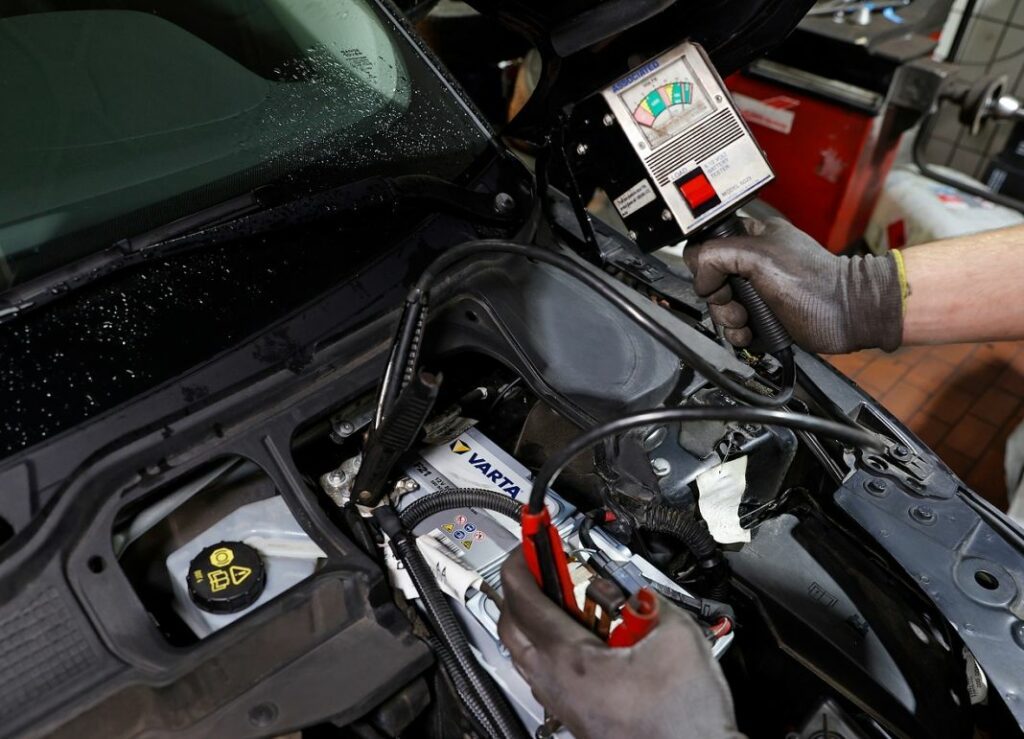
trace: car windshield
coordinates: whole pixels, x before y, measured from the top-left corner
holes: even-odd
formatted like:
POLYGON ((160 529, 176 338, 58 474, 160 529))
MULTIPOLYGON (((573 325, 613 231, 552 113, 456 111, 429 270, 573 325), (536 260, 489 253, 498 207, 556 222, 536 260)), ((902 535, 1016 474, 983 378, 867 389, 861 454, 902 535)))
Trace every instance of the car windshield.
POLYGON ((451 92, 401 28, 369 0, 157 0, 0 0, 0 290, 27 280, 91 252, 283 178, 312 174, 342 182, 364 174, 419 172, 454 178, 486 147, 489 135, 451 92))

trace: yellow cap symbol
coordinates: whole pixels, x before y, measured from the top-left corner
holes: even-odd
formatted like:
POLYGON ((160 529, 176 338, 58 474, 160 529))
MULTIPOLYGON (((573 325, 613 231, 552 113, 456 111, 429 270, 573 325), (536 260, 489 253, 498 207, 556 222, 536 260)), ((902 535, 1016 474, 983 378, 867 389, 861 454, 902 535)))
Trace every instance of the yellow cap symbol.
POLYGON ((207 573, 211 592, 218 592, 227 588, 230 583, 230 579, 228 573, 223 570, 215 570, 207 573))
POLYGON ((234 553, 230 548, 222 547, 213 551, 210 556, 210 561, 213 566, 222 567, 229 565, 234 559, 234 553))
POLYGON ((229 568, 230 577, 232 584, 237 586, 250 576, 252 572, 251 568, 236 565, 229 568))

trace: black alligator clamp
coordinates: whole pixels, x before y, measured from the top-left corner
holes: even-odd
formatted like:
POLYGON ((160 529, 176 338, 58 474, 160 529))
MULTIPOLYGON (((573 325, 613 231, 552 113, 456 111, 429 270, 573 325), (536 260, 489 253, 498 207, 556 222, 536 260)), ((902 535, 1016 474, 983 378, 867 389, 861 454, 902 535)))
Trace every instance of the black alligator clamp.
POLYGON ((386 484, 398 460, 416 441, 436 401, 442 378, 440 374, 435 375, 419 370, 400 391, 379 426, 372 430, 364 448, 363 460, 353 485, 354 499, 360 506, 373 507, 380 503, 387 492, 386 484))

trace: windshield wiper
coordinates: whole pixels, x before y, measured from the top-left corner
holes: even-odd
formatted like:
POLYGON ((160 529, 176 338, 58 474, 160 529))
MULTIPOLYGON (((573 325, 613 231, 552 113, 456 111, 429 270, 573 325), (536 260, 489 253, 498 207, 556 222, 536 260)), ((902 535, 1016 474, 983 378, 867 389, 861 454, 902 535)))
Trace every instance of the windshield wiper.
POLYGON ((328 220, 339 228, 358 227, 370 219, 389 225, 410 212, 445 212, 472 220, 497 225, 514 223, 521 209, 510 195, 474 191, 439 178, 425 175, 407 175, 390 178, 374 177, 282 202, 274 202, 272 189, 263 188, 197 212, 134 237, 121 240, 110 247, 8 289, 0 295, 0 322, 6 321, 117 271, 149 259, 214 247, 239 239, 328 220))

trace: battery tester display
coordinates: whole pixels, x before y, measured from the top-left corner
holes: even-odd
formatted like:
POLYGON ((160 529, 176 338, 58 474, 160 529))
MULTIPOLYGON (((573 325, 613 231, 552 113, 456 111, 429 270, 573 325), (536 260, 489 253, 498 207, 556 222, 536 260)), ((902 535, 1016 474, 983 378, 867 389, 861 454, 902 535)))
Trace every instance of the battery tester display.
POLYGON ((673 222, 678 228, 677 238, 684 238, 736 209, 774 176, 761 150, 731 100, 725 86, 699 45, 686 43, 646 63, 601 92, 608 113, 605 125, 617 125, 643 168, 644 178, 605 186, 617 210, 629 226, 659 220, 658 233, 665 233, 664 223, 673 222))
POLYGON ((675 135, 688 129, 714 111, 713 103, 696 81, 696 77, 684 58, 680 58, 663 68, 659 69, 618 93, 619 98, 631 112, 633 120, 639 127, 652 149, 671 140, 675 135))

